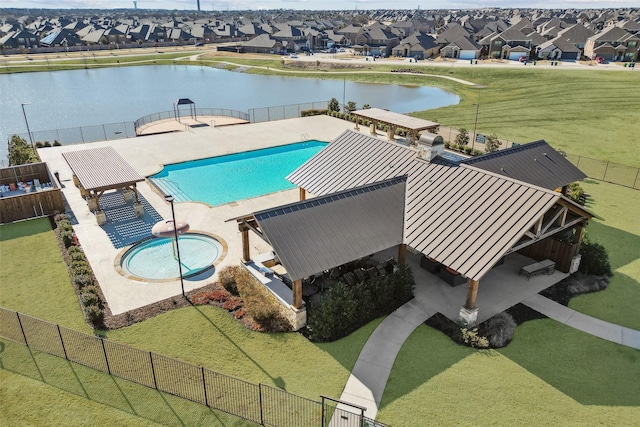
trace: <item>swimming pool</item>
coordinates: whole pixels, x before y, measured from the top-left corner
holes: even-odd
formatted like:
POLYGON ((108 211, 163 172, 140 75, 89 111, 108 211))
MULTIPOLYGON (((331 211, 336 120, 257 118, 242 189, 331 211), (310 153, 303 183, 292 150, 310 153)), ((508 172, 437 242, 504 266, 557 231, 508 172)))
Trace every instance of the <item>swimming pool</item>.
MULTIPOLYGON (((173 238, 163 237, 154 237, 137 243, 123 253, 120 259, 116 259, 116 267, 122 275, 136 280, 151 281, 159 281, 171 279, 178 279, 180 271, 178 265, 175 244, 173 238)), ((201 273, 211 268, 226 255, 226 246, 221 239, 202 233, 187 233, 179 236, 179 246, 183 277, 187 278, 201 273)))
POLYGON ((160 172, 149 177, 150 181, 166 194, 171 194, 177 202, 193 201, 202 202, 214 206, 294 188, 296 187, 284 178, 326 146, 326 142, 312 140, 303 142, 192 161, 168 165, 160 172))

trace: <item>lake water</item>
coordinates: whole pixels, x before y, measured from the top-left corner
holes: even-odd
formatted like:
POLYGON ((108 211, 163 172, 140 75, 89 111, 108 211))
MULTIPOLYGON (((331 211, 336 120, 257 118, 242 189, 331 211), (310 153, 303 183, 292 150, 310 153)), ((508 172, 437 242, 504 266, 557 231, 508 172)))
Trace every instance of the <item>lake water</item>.
POLYGON ((30 103, 24 106, 31 132, 122 122, 132 122, 141 117, 153 113, 172 110, 174 101, 179 98, 189 98, 196 103, 196 107, 233 109, 245 112, 253 108, 322 101, 335 98, 341 101, 355 101, 359 109, 364 104, 401 113, 406 113, 442 107, 459 103, 459 97, 439 88, 357 83, 347 81, 253 75, 200 66, 148 66, 11 74, 0 74, 0 159, 6 159, 7 141, 12 134, 27 134, 21 103, 30 103))

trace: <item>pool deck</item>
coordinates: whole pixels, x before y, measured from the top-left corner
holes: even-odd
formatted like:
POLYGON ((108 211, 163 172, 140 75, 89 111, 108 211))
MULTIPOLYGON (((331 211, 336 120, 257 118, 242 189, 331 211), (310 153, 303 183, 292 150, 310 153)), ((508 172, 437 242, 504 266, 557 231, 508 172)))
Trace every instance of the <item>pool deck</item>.
MULTIPOLYGON (((141 175, 148 176, 160 171, 163 165, 310 140, 331 141, 346 129, 353 129, 354 124, 327 116, 310 117, 241 125, 190 128, 186 131, 158 134, 125 139, 38 149, 42 161, 47 162, 51 171, 58 171, 63 186, 63 194, 77 222, 74 229, 100 284, 112 314, 118 314, 181 294, 180 280, 157 283, 138 282, 126 278, 116 271, 114 262, 125 249, 116 248, 103 228, 96 223, 95 217, 72 182, 72 173, 61 154, 67 152, 111 145, 141 175)), ((196 289, 216 280, 216 271, 225 266, 238 264, 242 255, 241 237, 235 222, 224 222, 229 219, 270 207, 297 201, 299 196, 298 190, 294 189, 214 207, 199 203, 174 203, 176 216, 188 221, 193 231, 203 231, 221 237, 228 246, 228 254, 220 261, 212 275, 185 280, 185 291, 196 289)), ((164 218, 171 218, 171 206, 145 181, 138 184, 139 194, 164 218)), ((250 239, 252 256, 272 249, 254 234, 250 239)), ((364 127, 360 131, 369 132, 364 127)))

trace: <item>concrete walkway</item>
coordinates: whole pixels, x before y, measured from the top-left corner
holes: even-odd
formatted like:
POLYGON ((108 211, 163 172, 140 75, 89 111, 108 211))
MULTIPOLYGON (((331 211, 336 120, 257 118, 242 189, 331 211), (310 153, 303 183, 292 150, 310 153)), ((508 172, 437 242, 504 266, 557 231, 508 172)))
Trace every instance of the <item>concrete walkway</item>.
MULTIPOLYGON (((396 310, 381 323, 372 334, 363 348, 357 360, 340 399, 347 402, 366 408, 364 415, 374 420, 389 376, 395 360, 404 342, 415 329, 436 313, 436 310, 425 307, 421 302, 414 298, 396 310)), ((332 420, 331 425, 340 425, 336 420, 332 420)), ((349 410, 345 406, 343 410, 349 410)))
MULTIPOLYGON (((417 281, 416 297, 392 313, 376 328, 363 348, 358 358, 341 396, 340 400, 366 409, 364 416, 375 419, 394 362, 404 342, 415 329, 433 315, 440 311, 432 305, 438 299, 431 295, 429 299, 423 293, 424 289, 435 287, 431 279, 431 287, 419 286, 423 281, 417 281)), ((605 340, 640 350, 640 331, 609 323, 578 312, 537 294, 525 298, 522 303, 556 321, 605 340)), ((347 426, 351 419, 346 417, 342 419, 335 418, 330 422, 331 427, 347 426)), ((343 411, 340 415, 349 414, 350 408, 345 405, 338 405, 343 411)))
POLYGON ((521 302, 536 311, 550 318, 573 328, 603 339, 622 345, 636 349, 640 349, 640 331, 635 330, 617 325, 580 313, 554 301, 539 295, 535 295, 521 302))

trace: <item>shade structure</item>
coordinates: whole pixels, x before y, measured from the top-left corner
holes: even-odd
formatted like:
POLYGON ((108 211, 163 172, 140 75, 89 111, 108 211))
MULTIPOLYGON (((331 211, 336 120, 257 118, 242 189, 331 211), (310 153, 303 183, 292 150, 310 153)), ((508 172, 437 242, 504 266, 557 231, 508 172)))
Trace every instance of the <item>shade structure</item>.
POLYGON ((188 223, 184 220, 180 219, 175 219, 175 228, 173 219, 168 219, 157 222, 152 228, 152 234, 157 237, 174 237, 175 233, 179 234, 183 234, 187 232, 190 227, 188 223))

